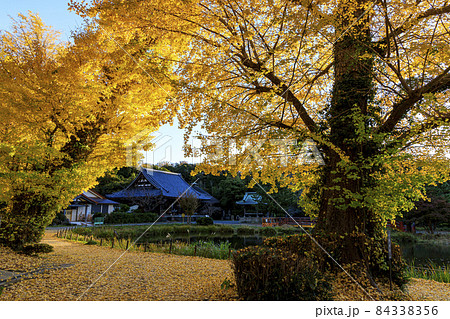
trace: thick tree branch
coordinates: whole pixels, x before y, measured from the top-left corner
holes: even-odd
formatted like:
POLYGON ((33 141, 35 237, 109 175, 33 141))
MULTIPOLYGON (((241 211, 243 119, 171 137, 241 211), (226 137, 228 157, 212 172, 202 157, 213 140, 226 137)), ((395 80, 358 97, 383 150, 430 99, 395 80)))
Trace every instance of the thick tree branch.
POLYGON ((306 126, 310 132, 316 132, 318 128, 315 122, 309 115, 303 105, 295 96, 286 84, 283 83, 281 79, 276 76, 273 72, 266 69, 260 64, 254 62, 244 56, 241 55, 240 58, 244 66, 249 68, 256 72, 263 74, 277 89, 274 89, 274 92, 279 96, 285 99, 285 100, 293 105, 303 122, 306 126))
POLYGON ((384 124, 377 130, 381 133, 387 133, 392 131, 398 123, 414 105, 422 99, 424 94, 431 93, 435 93, 450 89, 450 66, 443 73, 432 80, 426 85, 413 91, 406 97, 400 101, 394 104, 392 112, 384 124))
POLYGON ((443 114, 436 117, 430 117, 424 122, 414 127, 404 131, 390 143, 386 147, 386 149, 397 149, 404 150, 408 148, 416 142, 420 135, 443 126, 450 126, 450 113, 446 113, 448 114, 443 114))
POLYGON ((380 55, 384 57, 387 53, 390 48, 390 44, 389 42, 397 37, 401 34, 408 30, 409 26, 413 25, 419 22, 420 20, 435 16, 440 15, 447 13, 450 13, 450 5, 447 5, 440 8, 432 8, 425 11, 421 13, 415 17, 410 16, 402 25, 396 28, 389 34, 384 38, 374 43, 374 48, 380 55))

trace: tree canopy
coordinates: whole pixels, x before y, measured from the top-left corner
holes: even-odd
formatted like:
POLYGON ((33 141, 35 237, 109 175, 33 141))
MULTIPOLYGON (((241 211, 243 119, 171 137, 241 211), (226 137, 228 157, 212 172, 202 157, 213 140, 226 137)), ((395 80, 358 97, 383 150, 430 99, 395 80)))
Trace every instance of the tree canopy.
POLYGON ((448 146, 450 117, 450 68, 449 31, 450 7, 445 0, 428 1, 308 0, 232 0, 134 1, 107 0, 94 2, 88 7, 72 1, 72 7, 80 13, 93 18, 111 34, 163 34, 167 51, 157 55, 161 62, 174 61, 173 73, 177 75, 177 96, 169 101, 168 105, 182 105, 178 117, 188 136, 199 123, 205 131, 201 152, 207 157, 198 170, 218 173, 224 169, 243 176, 252 174, 253 182, 291 187, 295 191, 301 190, 306 213, 318 216, 316 231, 343 237, 340 261, 349 262, 365 260, 365 265, 375 261, 383 270, 384 222, 412 208, 414 201, 423 198, 426 185, 447 180, 449 176, 448 146), (305 141, 314 141, 322 160, 311 161, 301 154, 305 141), (171 51, 171 47, 180 41, 188 41, 184 51, 171 51))
POLYGON ((3 32, 0 36, 0 154, 0 201, 4 203, 1 214, 0 241, 19 247, 28 241, 36 241, 57 212, 66 207, 75 196, 96 184, 96 179, 109 169, 125 164, 127 147, 123 143, 132 139, 145 128, 149 135, 163 122, 162 118, 170 119, 171 110, 162 107, 170 88, 169 81, 162 71, 167 65, 147 63, 145 73, 129 58, 128 53, 138 60, 149 53, 141 51, 142 44, 150 48, 157 39, 132 37, 122 44, 126 52, 89 25, 74 33, 72 43, 63 43, 59 41, 57 32, 45 25, 37 15, 30 13, 26 15, 19 14, 10 31, 3 32), (159 77, 157 86, 153 80, 159 77))

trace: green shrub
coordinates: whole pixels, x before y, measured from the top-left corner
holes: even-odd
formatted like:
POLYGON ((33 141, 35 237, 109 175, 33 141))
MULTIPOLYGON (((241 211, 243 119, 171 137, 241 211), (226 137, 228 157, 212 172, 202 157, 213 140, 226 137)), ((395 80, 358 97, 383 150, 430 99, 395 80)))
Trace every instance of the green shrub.
POLYGON ((216 228, 217 229, 217 233, 224 234, 234 234, 235 231, 233 227, 228 225, 221 225, 216 228))
POLYGON ((199 225, 190 225, 173 224, 169 225, 155 225, 149 228, 148 226, 119 226, 83 227, 79 227, 72 229, 73 233, 81 235, 93 236, 97 238, 110 239, 114 237, 123 238, 136 238, 144 234, 140 240, 141 243, 151 238, 158 237, 164 237, 168 235, 175 236, 182 235, 182 236, 202 234, 208 235, 215 234, 234 234, 234 229, 232 226, 216 225, 203 226, 199 225))
POLYGON ((279 235, 289 235, 303 233, 302 229, 300 227, 296 227, 289 225, 281 225, 283 226, 275 227, 275 229, 279 235))
POLYGON ((209 225, 213 225, 214 223, 213 219, 210 217, 200 217, 202 218, 198 218, 196 222, 199 225, 207 226, 209 225))
POLYGON ((120 204, 118 209, 116 208, 115 212, 128 213, 130 209, 130 206, 126 204, 120 204))
POLYGON ((145 223, 154 222, 158 217, 156 214, 152 213, 133 213, 113 212, 110 214, 106 215, 104 223, 107 224, 120 224, 141 223, 145 223))
POLYGON ((308 258, 294 254, 286 250, 264 246, 258 246, 254 247, 250 247, 240 250, 233 254, 233 264, 236 280, 236 286, 239 296, 245 300, 331 300, 331 286, 328 281, 319 271, 316 265, 308 258))
POLYGON ((311 239, 307 235, 295 234, 297 235, 292 235, 284 237, 276 236, 278 237, 270 237, 263 240, 263 246, 280 249, 288 251, 292 253, 297 254, 300 252, 306 252, 311 250, 311 239))
POLYGON ((10 247, 16 250, 22 250, 25 245, 32 243, 39 242, 43 236, 45 232, 45 226, 46 221, 44 216, 31 217, 28 219, 23 218, 19 215, 18 219, 7 219, 3 216, 0 225, 0 244, 10 247))
POLYGON ((237 228, 237 234, 240 235, 254 235, 255 233, 255 228, 253 227, 246 226, 242 226, 237 228))
POLYGON ((51 225, 55 226, 60 225, 70 225, 70 221, 67 218, 63 212, 58 212, 60 213, 57 213, 51 224, 51 225))
POLYGON ((98 245, 98 242, 94 240, 88 240, 90 241, 86 242, 86 245, 98 245))
POLYGON ((24 254, 31 255, 36 255, 40 253, 49 253, 53 251, 53 246, 43 243, 39 243, 35 244, 29 245, 23 247, 22 251, 24 254))
POLYGON ((261 235, 267 237, 274 236, 278 233, 277 232, 273 227, 262 227, 259 232, 260 234, 261 235))

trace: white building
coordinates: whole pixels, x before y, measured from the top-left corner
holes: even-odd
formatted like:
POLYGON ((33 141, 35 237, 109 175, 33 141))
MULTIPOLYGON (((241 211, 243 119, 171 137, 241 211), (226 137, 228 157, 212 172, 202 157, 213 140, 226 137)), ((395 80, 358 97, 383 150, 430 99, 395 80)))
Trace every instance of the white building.
POLYGON ((98 213, 110 214, 112 212, 118 207, 119 203, 114 201, 110 200, 98 193, 93 190, 87 190, 81 194, 76 197, 68 208, 63 211, 70 222, 91 222, 93 214, 98 213))

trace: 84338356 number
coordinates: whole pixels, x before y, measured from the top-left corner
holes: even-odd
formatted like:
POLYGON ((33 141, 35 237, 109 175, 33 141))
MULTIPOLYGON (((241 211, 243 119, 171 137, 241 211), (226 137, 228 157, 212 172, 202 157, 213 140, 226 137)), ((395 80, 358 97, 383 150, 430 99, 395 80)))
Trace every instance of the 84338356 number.
POLYGON ((438 306, 421 306, 417 305, 413 306, 414 305, 408 306, 397 306, 376 306, 376 315, 400 316, 411 315, 424 316, 431 315, 435 316, 438 315, 438 306))

